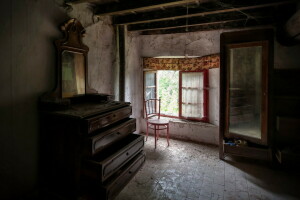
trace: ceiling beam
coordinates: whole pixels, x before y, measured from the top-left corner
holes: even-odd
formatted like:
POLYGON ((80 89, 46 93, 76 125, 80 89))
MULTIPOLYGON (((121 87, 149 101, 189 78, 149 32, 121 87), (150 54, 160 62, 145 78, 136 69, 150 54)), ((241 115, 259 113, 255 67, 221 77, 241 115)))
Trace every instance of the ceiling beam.
POLYGON ((190 8, 187 15, 187 8, 169 8, 164 12, 158 11, 154 11, 143 13, 141 13, 134 15, 115 16, 113 20, 113 24, 119 24, 128 25, 133 24, 154 22, 167 20, 171 20, 189 17, 203 16, 212 14, 216 14, 237 11, 242 11, 252 9, 256 9, 275 6, 278 6, 286 4, 294 3, 296 1, 290 0, 262 0, 258 1, 248 0, 237 1, 229 0, 222 0, 222 1, 202 3, 199 7, 194 8, 190 8), (230 2, 232 3, 225 3, 230 2))
POLYGON ((259 27, 272 27, 274 22, 273 23, 273 19, 267 18, 263 18, 265 19, 259 20, 260 21, 254 19, 240 20, 225 21, 221 22, 216 22, 212 24, 205 24, 193 26, 189 27, 187 31, 185 27, 158 30, 154 30, 144 31, 141 32, 142 35, 147 35, 166 34, 183 33, 201 31, 208 31, 224 29, 241 29, 259 27))
POLYGON ((96 12, 95 14, 99 16, 108 15, 118 15, 133 12, 137 12, 146 11, 152 9, 158 9, 162 7, 178 6, 185 5, 191 3, 193 3, 197 0, 126 0, 128 1, 123 1, 106 4, 98 5, 96 8, 96 12))
POLYGON ((67 4, 71 4, 69 5, 73 4, 88 3, 95 3, 99 0, 65 0, 66 5, 67 4))
POLYGON ((185 18, 174 20, 162 21, 149 23, 145 23, 128 25, 127 27, 128 31, 143 31, 167 29, 171 28, 192 26, 204 24, 213 24, 217 22, 218 23, 227 21, 244 20, 252 18, 250 19, 258 19, 256 20, 263 18, 272 17, 274 14, 274 10, 269 8, 269 9, 264 8, 266 9, 251 10, 243 12, 231 12, 227 13, 213 14, 205 16, 195 17, 189 18, 185 18))

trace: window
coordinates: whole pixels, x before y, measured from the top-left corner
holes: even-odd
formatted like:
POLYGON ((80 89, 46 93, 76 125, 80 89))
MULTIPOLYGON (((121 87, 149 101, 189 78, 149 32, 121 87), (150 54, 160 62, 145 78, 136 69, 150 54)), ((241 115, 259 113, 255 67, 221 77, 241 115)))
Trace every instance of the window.
POLYGON ((201 121, 208 122, 208 114, 207 110, 208 106, 208 70, 195 71, 161 70, 155 71, 144 71, 144 99, 157 98, 161 98, 161 112, 164 116, 180 118, 184 119, 201 121))
POLYGON ((156 87, 157 83, 156 75, 156 71, 149 71, 151 72, 146 72, 144 76, 144 98, 145 100, 153 98, 156 98, 156 89, 157 91, 156 87))

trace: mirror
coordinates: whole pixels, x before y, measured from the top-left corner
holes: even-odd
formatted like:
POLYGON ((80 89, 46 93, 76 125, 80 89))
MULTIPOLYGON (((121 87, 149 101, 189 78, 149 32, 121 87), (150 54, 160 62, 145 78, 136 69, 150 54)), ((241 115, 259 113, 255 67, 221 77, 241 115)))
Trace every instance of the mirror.
POLYGON ((85 29, 77 19, 73 18, 64 23, 60 28, 64 34, 64 37, 55 41, 57 52, 56 86, 54 90, 46 94, 41 97, 41 102, 45 105, 51 107, 59 106, 56 108, 60 107, 68 106, 75 102, 77 103, 79 102, 90 101, 91 99, 104 100, 112 99, 113 97, 110 95, 100 94, 94 89, 89 86, 88 75, 88 54, 89 48, 82 41, 82 39, 85 34, 85 29))
POLYGON ((227 59, 227 68, 228 74, 227 81, 227 101, 229 105, 227 108, 227 128, 226 135, 237 135, 241 137, 250 138, 261 141, 263 133, 265 130, 262 122, 266 120, 264 114, 265 113, 264 94, 266 94, 266 85, 264 82, 263 77, 267 77, 265 73, 265 69, 263 61, 265 57, 263 53, 266 45, 264 42, 254 42, 250 43, 243 43, 227 45, 226 55, 227 59))
POLYGON ((84 95, 85 93, 85 58, 83 54, 81 53, 66 51, 65 50, 62 54, 62 98, 66 98, 75 96, 80 95, 84 95))
POLYGON ((55 41, 58 53, 57 88, 56 88, 55 92, 58 97, 66 100, 74 97, 83 96, 87 94, 97 93, 98 92, 89 87, 87 78, 88 76, 88 70, 87 57, 89 49, 82 41, 82 39, 85 33, 85 29, 77 19, 69 19, 65 24, 61 26, 61 30, 62 30, 64 34, 64 38, 55 41))

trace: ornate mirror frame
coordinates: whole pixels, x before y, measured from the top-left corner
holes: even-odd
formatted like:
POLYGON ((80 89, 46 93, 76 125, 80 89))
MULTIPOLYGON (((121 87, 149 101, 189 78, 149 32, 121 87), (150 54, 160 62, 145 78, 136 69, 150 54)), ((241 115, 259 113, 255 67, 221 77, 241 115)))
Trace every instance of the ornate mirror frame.
POLYGON ((85 33, 85 29, 78 20, 73 18, 73 19, 68 20, 65 24, 61 26, 61 29, 64 34, 64 38, 55 41, 56 46, 58 55, 57 72, 57 85, 54 93, 56 94, 55 96, 59 98, 71 98, 93 93, 97 93, 95 90, 90 88, 88 82, 88 55, 89 47, 82 43, 82 39, 85 33))

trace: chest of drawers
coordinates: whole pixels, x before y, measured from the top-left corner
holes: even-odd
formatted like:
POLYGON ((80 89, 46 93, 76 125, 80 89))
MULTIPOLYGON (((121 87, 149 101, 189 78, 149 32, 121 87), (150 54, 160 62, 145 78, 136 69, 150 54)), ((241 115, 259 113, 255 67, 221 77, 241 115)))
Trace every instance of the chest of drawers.
POLYGON ((129 103, 112 101, 105 101, 100 103, 85 103, 75 104, 63 109, 57 110, 45 110, 41 109, 41 127, 40 148, 41 184, 42 190, 51 191, 53 197, 57 197, 65 199, 113 199, 122 189, 142 166, 145 160, 145 156, 143 152, 144 140, 143 136, 139 135, 133 133, 136 127, 136 120, 131 118, 131 107, 129 103))

